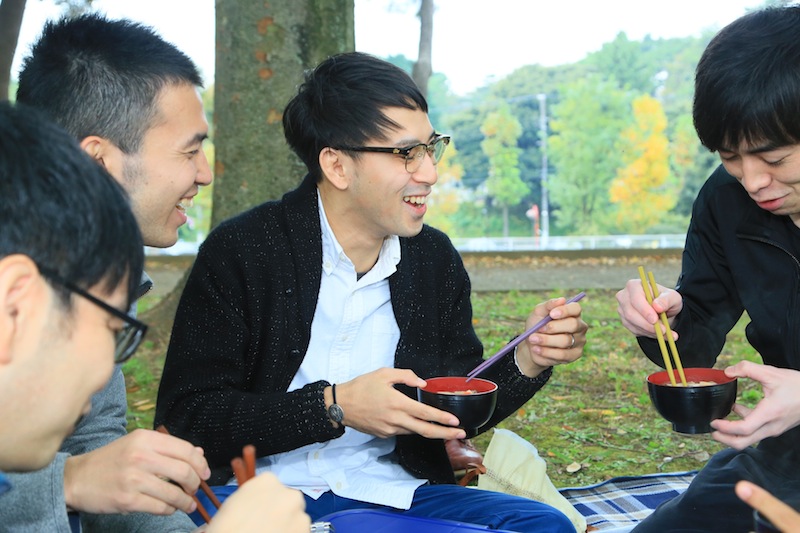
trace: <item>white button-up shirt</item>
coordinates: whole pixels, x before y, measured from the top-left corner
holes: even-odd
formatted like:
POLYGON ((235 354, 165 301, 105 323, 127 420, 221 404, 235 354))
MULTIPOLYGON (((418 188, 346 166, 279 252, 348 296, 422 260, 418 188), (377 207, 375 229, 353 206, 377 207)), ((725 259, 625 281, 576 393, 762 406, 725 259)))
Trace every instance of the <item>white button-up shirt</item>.
MULTIPOLYGON (((322 234, 322 277, 317 305, 311 328, 310 343, 304 359, 287 391, 292 391, 319 380, 342 383, 380 368, 393 367, 395 353, 400 334, 392 308, 388 279, 395 271, 400 259, 400 245, 397 235, 384 239, 377 263, 358 280, 354 265, 344 253, 328 222, 320 198, 318 202, 322 234)), ((328 491, 342 497, 405 509, 410 507, 415 489, 426 482, 408 473, 391 458, 395 445, 395 438, 379 438, 347 427, 342 437, 323 443, 310 444, 295 450, 258 459, 257 471, 271 471, 286 485, 297 489, 315 499, 328 491)))

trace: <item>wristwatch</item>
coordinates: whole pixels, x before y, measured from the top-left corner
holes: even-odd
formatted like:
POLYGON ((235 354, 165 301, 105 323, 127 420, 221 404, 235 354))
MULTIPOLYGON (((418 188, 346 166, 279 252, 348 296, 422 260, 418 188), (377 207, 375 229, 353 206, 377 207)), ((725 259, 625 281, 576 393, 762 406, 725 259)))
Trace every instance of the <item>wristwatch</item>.
POLYGON ((333 422, 337 424, 341 424, 344 416, 344 412, 340 405, 337 404, 336 395, 336 386, 334 383, 332 386, 332 391, 333 403, 328 407, 327 412, 329 419, 333 422))

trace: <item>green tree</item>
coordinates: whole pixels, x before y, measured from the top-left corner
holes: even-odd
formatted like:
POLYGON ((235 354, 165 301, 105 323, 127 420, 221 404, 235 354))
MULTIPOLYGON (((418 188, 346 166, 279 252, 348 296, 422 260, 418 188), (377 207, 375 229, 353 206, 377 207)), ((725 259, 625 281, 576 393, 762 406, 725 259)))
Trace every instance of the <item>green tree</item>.
POLYGON ((608 187, 622 161, 617 146, 622 131, 630 121, 630 94, 619 89, 615 81, 604 81, 595 75, 565 86, 561 92, 561 101, 553 107, 550 128, 553 133, 548 139, 549 157, 556 170, 549 182, 550 199, 557 211, 550 213, 562 232, 587 235, 603 233, 609 225, 612 207, 608 197, 608 187))
POLYGON ((623 154, 623 166, 618 170, 609 190, 610 201, 616 205, 616 230, 625 233, 639 233, 660 222, 665 214, 676 204, 676 189, 670 175, 668 140, 665 134, 667 120, 660 103, 651 96, 644 95, 634 99, 632 104, 634 123, 622 132, 620 147, 623 154))
POLYGON ((512 206, 518 205, 530 191, 529 187, 520 179, 518 139, 522 131, 520 123, 512 116, 509 106, 503 103, 485 119, 481 130, 485 137, 481 145, 489 161, 489 175, 486 181, 486 186, 489 194, 493 199, 493 203, 501 208, 503 216, 503 236, 509 236, 508 209, 512 206))
POLYGON ((643 49, 650 41, 649 36, 644 42, 630 41, 624 32, 620 32, 613 41, 604 44, 601 50, 590 55, 586 62, 606 79, 616 79, 620 87, 629 89, 650 95, 654 88, 654 76, 658 70, 658 66, 645 61, 643 49))
MULTIPOLYGON (((670 143, 670 162, 672 174, 679 178, 680 187, 673 210, 676 215, 686 217, 691 213, 691 209, 698 192, 707 178, 719 163, 718 157, 702 146, 697 137, 691 113, 678 116, 672 131, 670 143)), ((687 225, 683 223, 679 231, 685 231, 687 225)))
POLYGON ((456 237, 460 236, 453 216, 458 212, 461 195, 461 180, 463 173, 463 168, 458 162, 458 153, 454 142, 451 142, 442 158, 437 165, 438 180, 432 191, 428 201, 428 211, 425 218, 426 223, 443 231, 451 237, 456 237))

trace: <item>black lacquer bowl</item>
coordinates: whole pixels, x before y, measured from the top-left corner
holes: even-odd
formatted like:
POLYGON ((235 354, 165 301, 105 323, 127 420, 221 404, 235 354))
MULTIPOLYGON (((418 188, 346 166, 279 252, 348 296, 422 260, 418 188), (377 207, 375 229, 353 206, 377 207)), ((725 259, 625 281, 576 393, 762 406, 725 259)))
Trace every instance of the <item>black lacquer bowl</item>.
POLYGON ((426 387, 417 389, 418 401, 455 415, 459 419, 460 427, 464 429, 468 438, 476 435, 479 428, 488 422, 494 411, 496 404, 498 387, 494 382, 480 378, 473 378, 467 381, 467 377, 437 377, 426 379, 426 387))
POLYGON ((677 385, 672 386, 667 371, 656 372, 647 377, 648 390, 652 403, 659 414, 671 423, 674 431, 689 434, 708 433, 712 431, 710 424, 712 420, 724 418, 729 414, 734 404, 737 393, 737 379, 726 376, 723 370, 705 368, 684 368, 688 386, 684 387, 681 383, 677 371, 674 372, 677 385), (694 385, 701 382, 714 382, 714 384, 694 385))

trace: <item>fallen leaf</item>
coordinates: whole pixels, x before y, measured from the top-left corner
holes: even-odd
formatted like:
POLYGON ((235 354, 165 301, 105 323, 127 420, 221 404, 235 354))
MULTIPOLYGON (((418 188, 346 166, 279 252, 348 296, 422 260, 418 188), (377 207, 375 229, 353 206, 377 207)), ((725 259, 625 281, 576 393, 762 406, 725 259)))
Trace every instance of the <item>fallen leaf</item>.
POLYGON ((696 452, 690 455, 697 461, 701 462, 705 462, 709 460, 710 456, 709 452, 703 451, 699 451, 701 452, 696 452))
POLYGON ((569 473, 573 473, 577 472, 581 470, 582 466, 580 463, 574 462, 572 463, 566 467, 566 471, 569 473))

